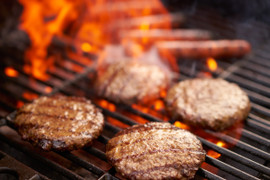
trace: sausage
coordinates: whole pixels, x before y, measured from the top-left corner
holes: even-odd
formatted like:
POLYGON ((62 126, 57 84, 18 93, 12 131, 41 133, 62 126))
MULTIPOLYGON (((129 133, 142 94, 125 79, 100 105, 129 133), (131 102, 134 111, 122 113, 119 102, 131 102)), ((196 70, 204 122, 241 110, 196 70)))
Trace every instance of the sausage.
POLYGON ((145 39, 147 42, 164 41, 183 40, 187 40, 191 41, 198 40, 207 40, 211 39, 211 34, 209 31, 196 29, 171 29, 173 30, 165 29, 153 29, 151 30, 136 30, 124 31, 120 32, 120 38, 124 38, 131 39, 136 41, 140 41, 145 42, 145 39))
POLYGON ((128 19, 122 19, 114 21, 106 26, 106 30, 108 31, 115 30, 123 29, 140 28, 144 28, 141 26, 146 26, 144 27, 148 29, 159 28, 168 28, 178 26, 181 24, 183 24, 185 20, 185 18, 182 13, 173 13, 169 14, 165 14, 153 15, 139 17, 128 19))
POLYGON ((158 49, 160 54, 163 55, 168 52, 174 56, 178 58, 199 59, 210 57, 217 58, 230 58, 235 57, 239 58, 247 54, 251 51, 251 47, 249 43, 247 41, 243 40, 210 40, 206 41, 161 41, 156 43, 156 45, 158 49))

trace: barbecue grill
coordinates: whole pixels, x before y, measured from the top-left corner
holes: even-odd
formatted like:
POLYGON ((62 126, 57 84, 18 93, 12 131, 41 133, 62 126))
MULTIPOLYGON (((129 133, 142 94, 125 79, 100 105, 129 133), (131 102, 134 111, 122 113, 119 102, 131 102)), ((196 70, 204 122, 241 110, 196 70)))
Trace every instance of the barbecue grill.
MULTIPOLYGON (((167 121, 173 122, 167 117, 164 109, 157 109, 154 104, 150 104, 147 110, 140 106, 118 104, 96 97, 92 85, 96 70, 98 56, 88 53, 78 54, 75 49, 65 53, 66 49, 58 44, 60 48, 53 52, 55 56, 61 56, 61 60, 56 61, 54 69, 48 69, 49 80, 42 80, 35 78, 24 72, 21 59, 11 54, 9 58, 5 57, 1 62, 3 66, 12 66, 18 74, 15 78, 1 74, 0 95, 1 95, 0 104, 0 179, 101 179, 122 179, 112 166, 108 164, 105 155, 105 145, 110 138, 121 129, 141 122, 154 121, 158 122, 167 121), (42 95, 52 95, 59 94, 78 96, 83 96, 92 100, 103 112, 106 117, 105 129, 100 137, 89 147, 70 152, 46 152, 34 147, 30 143, 23 141, 14 129, 13 120, 18 106, 42 95)), ((206 159, 196 174, 195 179, 270 179, 270 76, 270 41, 269 34, 270 26, 265 22, 258 20, 235 19, 231 17, 226 17, 217 10, 196 2, 196 10, 193 5, 183 8, 188 20, 185 24, 185 28, 199 28, 210 30, 218 38, 230 39, 241 38, 251 42, 253 50, 251 54, 241 59, 217 59, 218 69, 212 72, 203 60, 182 60, 176 61, 180 70, 176 77, 176 81, 184 80, 189 78, 210 76, 223 78, 231 82, 237 83, 248 95, 251 101, 252 108, 246 121, 224 132, 216 132, 209 130, 201 132, 194 132, 199 138, 207 152, 206 159)), ((63 46, 73 46, 68 44, 63 46)))

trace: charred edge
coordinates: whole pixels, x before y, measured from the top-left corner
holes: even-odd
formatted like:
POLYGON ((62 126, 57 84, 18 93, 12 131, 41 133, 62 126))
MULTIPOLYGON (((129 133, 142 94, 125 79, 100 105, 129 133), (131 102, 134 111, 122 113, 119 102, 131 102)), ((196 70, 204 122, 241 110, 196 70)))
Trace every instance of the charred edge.
POLYGON ((205 154, 203 150, 202 151, 198 151, 190 149, 183 149, 185 150, 179 149, 175 149, 169 148, 171 149, 165 149, 151 150, 144 152, 140 154, 138 154, 127 156, 117 159, 115 159, 111 158, 110 161, 114 164, 126 159, 132 159, 139 158, 145 155, 152 155, 158 153, 171 153, 169 152, 176 153, 188 153, 188 154, 192 153, 196 154, 200 154, 204 156, 205 156, 205 154))
MULTIPOLYGON (((79 144, 74 141, 76 143, 67 145, 65 140, 59 140, 49 139, 42 135, 40 137, 34 136, 25 136, 24 130, 25 131, 29 132, 27 131, 31 128, 39 129, 40 128, 45 128, 49 126, 39 125, 30 123, 28 124, 24 124, 20 126, 19 133, 22 137, 22 139, 26 140, 33 143, 33 145, 41 147, 43 150, 48 151, 52 149, 59 151, 63 151, 76 149, 86 146, 84 145, 89 145, 92 143, 93 139, 97 138, 101 131, 100 131, 97 133, 91 134, 90 132, 91 137, 85 142, 87 143, 81 143, 79 144)), ((48 127, 52 130, 57 131, 59 130, 56 128, 48 127)))

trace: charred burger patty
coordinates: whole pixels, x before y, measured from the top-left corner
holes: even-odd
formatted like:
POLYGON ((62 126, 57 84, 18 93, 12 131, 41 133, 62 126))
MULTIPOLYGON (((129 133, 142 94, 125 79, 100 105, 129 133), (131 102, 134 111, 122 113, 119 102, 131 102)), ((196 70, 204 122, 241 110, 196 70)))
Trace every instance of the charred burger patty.
POLYGON ((250 108, 250 102, 248 97, 245 92, 241 90, 239 86, 233 83, 230 83, 222 79, 193 79, 180 82, 171 88, 168 92, 166 99, 165 99, 167 108, 171 113, 173 117, 179 118, 184 122, 190 125, 211 129, 219 131, 224 129, 232 125, 236 122, 244 120, 247 116, 249 112, 250 108))
POLYGON ((85 99, 86 98, 61 96, 47 97, 44 96, 37 99, 31 103, 25 105, 18 110, 15 120, 15 123, 22 138, 29 141, 45 150, 71 150, 80 148, 92 142, 92 140, 99 136, 103 128, 104 122, 104 118, 99 109, 96 108, 90 101, 85 99))
POLYGON ((106 147, 106 156, 109 161, 116 169, 119 172, 126 178, 131 179, 189 179, 193 178, 196 172, 205 158, 205 153, 200 142, 194 135, 187 131, 176 127, 168 123, 161 123, 153 122, 142 125, 136 125, 119 132, 114 138, 110 139, 106 147))

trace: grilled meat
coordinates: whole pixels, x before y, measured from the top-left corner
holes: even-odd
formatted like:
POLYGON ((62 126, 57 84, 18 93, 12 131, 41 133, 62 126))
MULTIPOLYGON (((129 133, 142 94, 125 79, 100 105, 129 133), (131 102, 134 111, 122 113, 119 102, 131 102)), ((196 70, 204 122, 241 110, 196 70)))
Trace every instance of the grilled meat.
POLYGON ((194 135, 187 131, 176 127, 168 123, 161 123, 153 122, 142 125, 136 125, 119 132, 114 138, 110 139, 106 147, 106 156, 109 161, 116 169, 119 172, 126 178, 131 179, 192 179, 199 167, 205 158, 205 153, 199 140, 194 135))
POLYGON ((190 125, 197 126, 214 130, 218 131, 223 130, 228 127, 239 121, 244 120, 247 116, 249 112, 250 108, 250 102, 248 97, 245 92, 241 90, 239 86, 233 83, 230 83, 222 79, 194 79, 190 80, 187 80, 180 82, 170 89, 165 100, 166 102, 167 109, 171 112, 172 116, 178 118, 184 122, 190 125))
POLYGON ((166 89, 169 83, 169 79, 165 71, 163 71, 159 66, 147 64, 140 61, 121 61, 116 63, 109 65, 105 72, 98 77, 95 85, 97 93, 101 96, 109 99, 115 102, 119 102, 127 104, 130 104, 139 102, 143 103, 148 101, 159 97, 161 90, 166 89))
POLYGON ((25 105, 18 110, 15 120, 15 123, 22 138, 29 141, 45 150, 58 150, 60 151, 77 149, 90 144, 93 140, 99 136, 103 128, 104 122, 104 118, 102 114, 90 101, 80 97, 71 97, 61 96, 45 97, 45 96, 37 99, 31 103, 25 105))

